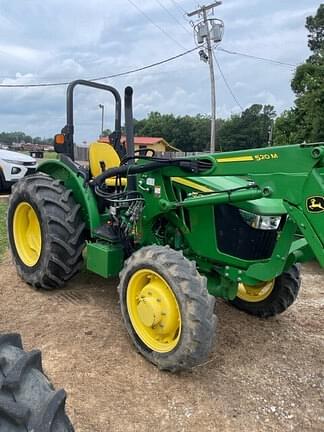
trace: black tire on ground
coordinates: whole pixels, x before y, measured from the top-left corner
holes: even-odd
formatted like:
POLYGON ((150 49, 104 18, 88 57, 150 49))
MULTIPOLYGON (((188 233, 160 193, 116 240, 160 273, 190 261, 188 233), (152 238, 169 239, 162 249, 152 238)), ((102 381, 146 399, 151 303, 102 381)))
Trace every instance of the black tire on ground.
POLYGON ((290 306, 291 306, 296 299, 299 291, 301 282, 300 275, 300 265, 294 264, 291 268, 280 275, 275 280, 274 287, 268 297, 261 301, 257 302, 248 302, 237 297, 230 302, 236 308, 246 312, 246 313, 264 318, 272 317, 285 311, 290 306))
POLYGON ((37 349, 30 352, 23 351, 21 339, 18 334, 0 335, 0 432, 73 432, 74 430, 65 412, 65 404, 66 394, 64 390, 55 391, 53 387, 44 374, 42 369, 41 354, 37 349))
POLYGON ((118 288, 122 315, 128 332, 136 348, 144 357, 157 366, 161 370, 166 370, 172 372, 189 369, 205 361, 212 347, 216 324, 216 317, 214 313, 215 298, 209 295, 207 289, 206 278, 198 273, 195 263, 190 261, 183 256, 182 252, 173 250, 168 246, 160 246, 154 245, 141 248, 130 256, 120 274, 120 283, 118 288), (142 269, 150 269, 162 276, 171 288, 179 306, 182 324, 180 338, 177 344, 172 351, 163 353, 152 350, 139 338, 131 322, 127 308, 126 298, 129 280, 135 272, 142 269))
POLYGON ((19 275, 28 283, 37 288, 43 288, 49 290, 61 287, 81 269, 83 260, 82 253, 85 243, 85 225, 81 218, 80 211, 80 205, 75 203, 71 190, 66 189, 60 181, 43 174, 34 174, 19 181, 13 188, 9 203, 7 222, 10 249, 19 275), (32 206, 40 223, 42 240, 40 257, 37 263, 31 267, 27 266, 20 258, 15 245, 13 230, 13 219, 16 207, 22 202, 26 202, 32 206))

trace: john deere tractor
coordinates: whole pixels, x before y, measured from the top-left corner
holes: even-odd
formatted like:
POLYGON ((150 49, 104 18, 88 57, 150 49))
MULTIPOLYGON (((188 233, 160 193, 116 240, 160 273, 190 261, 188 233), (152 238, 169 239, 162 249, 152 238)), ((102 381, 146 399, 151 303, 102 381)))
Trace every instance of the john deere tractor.
POLYGON ((137 350, 160 369, 174 371, 190 368, 204 361, 210 352, 215 331, 214 298, 221 297, 235 307, 253 315, 266 318, 284 312, 296 299, 300 286, 299 263, 315 259, 324 267, 324 143, 295 145, 168 159, 156 156, 151 149, 134 152, 132 102, 132 88, 125 88, 125 145, 121 133, 121 98, 117 90, 109 86, 82 80, 70 84, 67 91, 67 124, 55 138, 55 148, 61 159, 42 162, 36 173, 20 181, 14 188, 10 200, 8 216, 8 228, 11 251, 18 273, 32 287, 50 290, 63 287, 82 267, 84 258, 88 270, 106 278, 119 275, 119 291, 121 311, 127 330, 137 350), (111 92, 115 99, 115 131, 110 137, 110 143, 95 142, 89 146, 89 165, 85 167, 74 161, 73 97, 75 88, 81 85, 111 92))

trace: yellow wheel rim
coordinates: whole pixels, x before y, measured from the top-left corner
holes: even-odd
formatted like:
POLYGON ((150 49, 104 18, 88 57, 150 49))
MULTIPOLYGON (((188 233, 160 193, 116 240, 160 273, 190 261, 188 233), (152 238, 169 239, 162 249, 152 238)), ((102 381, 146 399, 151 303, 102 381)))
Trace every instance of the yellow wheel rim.
POLYGON ((157 352, 164 353, 169 352, 175 348, 180 338, 181 330, 181 315, 179 305, 172 289, 162 276, 150 269, 141 269, 134 273, 128 284, 126 300, 128 313, 134 329, 137 335, 147 347, 157 352))
POLYGON ((259 302, 264 300, 270 295, 274 288, 275 280, 273 279, 272 281, 266 282, 260 285, 256 286, 251 286, 241 283, 239 283, 237 296, 238 298, 247 302, 259 302))
POLYGON ((22 202, 16 207, 13 219, 13 234, 15 246, 20 259, 26 266, 31 267, 37 264, 41 254, 41 248, 42 238, 40 225, 38 217, 33 207, 28 202, 22 202))

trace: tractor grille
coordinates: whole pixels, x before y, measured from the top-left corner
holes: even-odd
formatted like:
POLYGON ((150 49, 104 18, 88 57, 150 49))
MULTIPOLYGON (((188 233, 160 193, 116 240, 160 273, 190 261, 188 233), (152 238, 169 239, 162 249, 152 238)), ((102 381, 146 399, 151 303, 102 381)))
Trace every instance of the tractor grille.
POLYGON ((250 227, 243 219, 237 207, 225 204, 215 206, 215 212, 216 234, 218 248, 221 252, 246 260, 258 260, 270 258, 272 254, 277 238, 277 230, 263 230, 250 227))

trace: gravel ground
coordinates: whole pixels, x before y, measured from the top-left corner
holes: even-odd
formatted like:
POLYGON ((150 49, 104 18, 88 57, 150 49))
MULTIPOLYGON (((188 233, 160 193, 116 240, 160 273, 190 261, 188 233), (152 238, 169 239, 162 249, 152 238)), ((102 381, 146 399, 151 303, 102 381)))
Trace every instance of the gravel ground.
POLYGON ((65 290, 48 293, 33 290, 18 278, 10 261, 7 257, 0 266, 1 326, 2 331, 17 331, 22 333, 26 349, 38 348, 42 350, 45 370, 57 387, 64 387, 68 393, 68 412, 78 432, 122 432, 171 431, 175 432, 244 431, 324 431, 324 273, 314 263, 304 267, 302 289, 298 300, 286 313, 269 320, 256 319, 234 309, 222 301, 217 301, 216 308, 219 321, 215 347, 207 362, 189 372, 174 375, 159 371, 135 352, 121 320, 116 290, 117 280, 108 281, 85 272, 74 279, 65 290))

